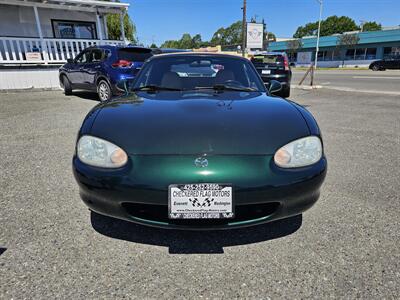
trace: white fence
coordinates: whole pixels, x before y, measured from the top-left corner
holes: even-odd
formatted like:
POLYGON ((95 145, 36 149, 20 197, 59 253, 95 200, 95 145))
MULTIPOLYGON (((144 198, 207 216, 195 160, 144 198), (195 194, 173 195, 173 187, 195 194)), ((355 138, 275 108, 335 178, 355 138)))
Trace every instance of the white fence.
POLYGON ((73 58, 81 51, 87 47, 97 45, 125 45, 124 41, 116 40, 108 40, 78 39, 59 39, 45 38, 42 43, 39 38, 2 37, 0 37, 0 64, 32 64, 65 63, 68 58, 73 58), (36 52, 36 57, 31 54, 36 52))

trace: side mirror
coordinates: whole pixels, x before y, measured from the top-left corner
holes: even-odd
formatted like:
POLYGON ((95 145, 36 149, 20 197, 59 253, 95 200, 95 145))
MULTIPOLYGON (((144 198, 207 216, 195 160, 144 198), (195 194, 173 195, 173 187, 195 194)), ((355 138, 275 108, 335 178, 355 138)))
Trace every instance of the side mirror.
POLYGON ((74 59, 69 58, 68 60, 67 58, 67 63, 74 64, 75 63, 74 59))
POLYGON ((282 85, 279 81, 273 80, 271 80, 269 84, 269 86, 268 90, 271 95, 275 95, 282 90, 282 85))

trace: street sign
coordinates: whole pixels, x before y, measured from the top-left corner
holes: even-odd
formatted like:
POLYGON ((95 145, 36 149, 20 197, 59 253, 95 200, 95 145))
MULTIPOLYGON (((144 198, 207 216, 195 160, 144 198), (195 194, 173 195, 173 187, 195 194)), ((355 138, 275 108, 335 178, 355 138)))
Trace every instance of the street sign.
POLYGON ((247 23, 247 43, 246 47, 250 49, 250 48, 255 49, 262 49, 263 47, 263 40, 264 24, 260 23, 247 23))

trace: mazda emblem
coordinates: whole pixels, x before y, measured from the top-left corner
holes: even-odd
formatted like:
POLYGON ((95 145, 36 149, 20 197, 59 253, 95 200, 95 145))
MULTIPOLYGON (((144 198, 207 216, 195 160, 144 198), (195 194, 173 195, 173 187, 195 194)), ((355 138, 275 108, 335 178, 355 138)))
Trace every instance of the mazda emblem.
POLYGON ((201 167, 203 168, 208 166, 208 160, 204 157, 199 157, 194 160, 194 163, 196 167, 201 167))

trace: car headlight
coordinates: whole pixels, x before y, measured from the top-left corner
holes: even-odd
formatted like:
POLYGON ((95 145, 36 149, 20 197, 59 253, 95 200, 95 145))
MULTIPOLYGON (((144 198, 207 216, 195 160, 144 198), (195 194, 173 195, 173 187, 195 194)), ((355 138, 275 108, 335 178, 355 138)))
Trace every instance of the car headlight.
POLYGON ((321 141, 318 137, 314 136, 310 136, 293 141, 277 150, 274 156, 274 160, 276 164, 280 167, 285 168, 291 168, 308 166, 317 162, 321 159, 322 155, 322 146, 321 141))
POLYGON ((85 163, 89 165, 106 168, 116 168, 121 167, 127 163, 128 157, 124 150, 113 144, 105 140, 96 137, 85 135, 79 139, 77 147, 77 155, 80 160, 85 163))

